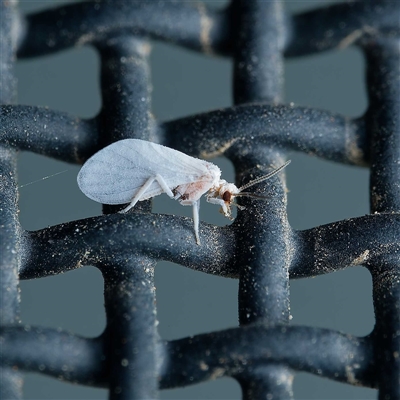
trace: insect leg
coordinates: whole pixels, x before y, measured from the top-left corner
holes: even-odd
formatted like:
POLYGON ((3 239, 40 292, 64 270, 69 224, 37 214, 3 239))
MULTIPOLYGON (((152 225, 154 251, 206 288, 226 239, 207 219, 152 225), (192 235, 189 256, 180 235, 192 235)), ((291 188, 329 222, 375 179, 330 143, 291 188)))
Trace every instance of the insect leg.
POLYGON ((174 198, 174 194, 173 193, 164 180, 161 175, 157 174, 157 175, 148 179, 145 183, 139 190, 134 197, 131 202, 127 207, 120 211, 120 213, 125 213, 131 209, 141 198, 143 194, 144 194, 154 181, 154 180, 158 180, 157 181, 163 190, 169 197, 174 198))
POLYGON ((207 202, 208 202, 212 204, 220 205, 222 209, 225 216, 230 217, 230 213, 228 209, 224 200, 212 197, 208 197, 206 198, 207 202))
POLYGON ((194 230, 196 239, 196 243, 199 245, 201 244, 199 236, 199 216, 200 200, 184 200, 179 202, 182 205, 192 205, 193 207, 193 214, 194 230))
POLYGON ((200 200, 198 200, 193 202, 193 212, 194 230, 197 244, 200 245, 199 230, 199 216, 200 200))
POLYGON ((155 177, 155 178, 163 190, 169 197, 173 199, 175 197, 172 191, 165 181, 163 177, 159 174, 158 173, 155 177))
POLYGON ((121 213, 125 213, 135 206, 135 204, 139 201, 142 196, 151 185, 154 181, 157 178, 155 177, 150 177, 145 183, 139 190, 131 201, 129 205, 125 208, 122 210, 118 212, 121 213))

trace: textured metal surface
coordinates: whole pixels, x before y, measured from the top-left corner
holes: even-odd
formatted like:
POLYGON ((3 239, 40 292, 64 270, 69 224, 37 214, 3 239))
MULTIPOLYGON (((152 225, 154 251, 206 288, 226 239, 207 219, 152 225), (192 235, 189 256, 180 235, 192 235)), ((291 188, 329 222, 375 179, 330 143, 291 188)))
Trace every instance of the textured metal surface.
POLYGON ((398 168, 400 164, 400 86, 399 65, 400 3, 387 1, 363 1, 330 6, 293 16, 284 13, 281 1, 233 0, 229 7, 219 12, 200 2, 107 1, 72 4, 21 17, 14 2, 1 0, 0 39, 0 146, 0 281, 1 399, 22 399, 22 371, 35 371, 85 385, 108 387, 110 399, 134 399, 157 398, 160 389, 179 387, 223 376, 233 376, 241 385, 244 399, 292 399, 292 381, 296 371, 305 371, 346 383, 379 389, 379 399, 400 399, 400 189, 398 168), (16 166, 17 150, 25 150, 80 164, 104 145, 128 137, 156 141, 200 158, 224 153, 235 165, 238 184, 264 173, 270 165, 280 165, 293 150, 342 163, 370 167, 371 214, 301 231, 292 230, 286 214, 286 185, 284 175, 274 178, 271 184, 260 184, 256 190, 268 194, 271 201, 242 200, 246 208, 228 228, 200 224, 201 246, 195 245, 191 221, 181 217, 151 214, 148 201, 127 215, 114 214, 115 207, 104 207, 105 215, 64 224, 33 232, 23 231, 18 221, 16 166), (234 107, 162 123, 151 114, 147 40, 162 40, 205 53, 214 53, 232 57, 234 65, 234 107), (168 342, 159 337, 156 318, 154 270, 157 260, 168 260, 205 273, 239 279, 239 327, 168 342), (36 57, 83 44, 94 46, 101 56, 102 109, 98 116, 87 121, 52 110, 15 104, 16 84, 13 68, 16 57, 36 57), (366 58, 369 108, 362 118, 352 119, 328 112, 282 104, 283 59, 351 45, 360 46, 366 58), (101 337, 89 339, 57 330, 19 325, 19 279, 32 279, 65 272, 83 265, 98 266, 104 277, 107 326, 101 337), (317 328, 289 325, 289 279, 315 276, 357 265, 365 265, 373 276, 373 297, 376 321, 373 332, 365 338, 317 328))

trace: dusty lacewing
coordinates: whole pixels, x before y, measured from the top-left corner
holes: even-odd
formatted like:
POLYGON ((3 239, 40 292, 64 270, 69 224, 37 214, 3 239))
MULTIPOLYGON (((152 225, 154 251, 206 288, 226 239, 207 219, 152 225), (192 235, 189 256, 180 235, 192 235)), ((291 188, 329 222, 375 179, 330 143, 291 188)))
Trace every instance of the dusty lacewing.
POLYGON ((173 199, 178 200, 180 204, 193 206, 194 230, 197 244, 200 244, 199 231, 199 205, 201 196, 206 193, 206 200, 210 203, 220 205, 223 213, 226 217, 231 219, 231 206, 235 205, 240 209, 245 208, 233 202, 236 196, 264 197, 243 191, 248 188, 272 177, 288 165, 289 161, 266 175, 260 177, 238 188, 233 184, 220 179, 221 171, 217 166, 207 161, 195 158, 173 149, 154 143, 137 139, 126 139, 114 143, 101 150, 88 159, 79 172, 77 179, 81 191, 89 198, 100 203, 113 205, 130 203, 120 212, 124 213, 131 209, 138 201, 142 201, 164 193, 173 199))

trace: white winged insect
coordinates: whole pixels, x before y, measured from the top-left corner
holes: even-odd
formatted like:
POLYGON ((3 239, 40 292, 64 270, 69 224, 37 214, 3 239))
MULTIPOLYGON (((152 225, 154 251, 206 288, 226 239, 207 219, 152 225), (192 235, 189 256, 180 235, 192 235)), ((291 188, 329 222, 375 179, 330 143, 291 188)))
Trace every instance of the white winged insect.
POLYGON ((88 197, 100 203, 113 205, 129 203, 129 205, 120 212, 124 213, 134 207, 136 203, 156 196, 165 193, 171 198, 179 201, 181 205, 193 205, 194 230, 197 244, 200 244, 199 231, 199 205, 201 196, 207 192, 206 198, 209 203, 220 205, 224 215, 231 219, 231 205, 236 204, 241 210, 242 207, 233 202, 234 198, 238 196, 263 197, 243 192, 247 188, 268 179, 279 172, 291 162, 289 161, 266 175, 258 178, 239 188, 233 184, 220 179, 221 171, 217 166, 209 162, 189 156, 176 150, 154 143, 137 139, 126 139, 114 143, 106 147, 95 154, 82 166, 77 178, 78 184, 82 192, 88 197))

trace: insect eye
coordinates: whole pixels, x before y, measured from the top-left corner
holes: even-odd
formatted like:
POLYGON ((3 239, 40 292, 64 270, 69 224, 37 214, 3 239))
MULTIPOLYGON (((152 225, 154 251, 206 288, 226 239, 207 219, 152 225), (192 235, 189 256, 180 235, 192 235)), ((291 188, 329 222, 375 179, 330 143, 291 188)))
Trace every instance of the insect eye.
POLYGON ((226 202, 230 202, 231 200, 232 195, 231 194, 229 191, 225 191, 222 196, 222 199, 226 202))

